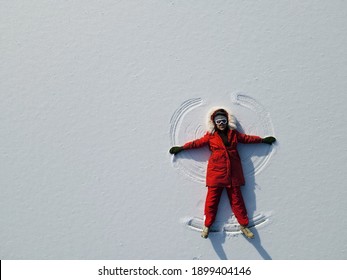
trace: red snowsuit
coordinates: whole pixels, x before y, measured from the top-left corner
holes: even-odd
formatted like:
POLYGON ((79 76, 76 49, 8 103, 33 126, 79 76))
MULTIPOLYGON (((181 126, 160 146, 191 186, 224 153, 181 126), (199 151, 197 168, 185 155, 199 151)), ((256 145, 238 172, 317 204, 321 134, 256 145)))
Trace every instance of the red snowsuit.
POLYGON ((208 132, 201 138, 187 143, 183 145, 184 150, 189 149, 199 148, 205 145, 209 145, 211 152, 207 167, 206 184, 208 188, 205 206, 205 226, 210 227, 214 221, 216 216, 221 195, 225 186, 226 188, 231 207, 237 219, 240 224, 246 226, 248 223, 247 211, 242 196, 240 186, 244 185, 245 183, 240 157, 236 147, 238 143, 262 143, 262 138, 255 136, 243 134, 233 129, 228 129, 227 134, 228 143, 230 143, 229 147, 225 146, 221 137, 217 132, 208 132))

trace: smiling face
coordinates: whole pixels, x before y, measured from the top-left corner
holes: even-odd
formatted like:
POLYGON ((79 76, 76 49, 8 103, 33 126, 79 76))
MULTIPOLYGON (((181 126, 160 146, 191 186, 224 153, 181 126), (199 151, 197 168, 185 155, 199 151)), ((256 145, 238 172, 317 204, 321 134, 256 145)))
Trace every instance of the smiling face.
POLYGON ((227 128, 227 126, 228 122, 226 117, 222 115, 218 115, 214 118, 214 122, 215 124, 217 129, 223 131, 227 128))

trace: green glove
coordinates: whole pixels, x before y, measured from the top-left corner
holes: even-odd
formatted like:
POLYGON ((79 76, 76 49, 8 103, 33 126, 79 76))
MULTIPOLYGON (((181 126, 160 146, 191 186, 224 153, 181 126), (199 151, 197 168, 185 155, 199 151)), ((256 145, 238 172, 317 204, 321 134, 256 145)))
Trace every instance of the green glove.
POLYGON ((277 140, 276 139, 276 138, 271 136, 270 137, 266 137, 262 139, 262 143, 265 143, 270 145, 277 140))
POLYGON ((183 149, 183 147, 181 146, 176 146, 172 147, 169 151, 170 154, 174 154, 175 155, 182 151, 183 149))

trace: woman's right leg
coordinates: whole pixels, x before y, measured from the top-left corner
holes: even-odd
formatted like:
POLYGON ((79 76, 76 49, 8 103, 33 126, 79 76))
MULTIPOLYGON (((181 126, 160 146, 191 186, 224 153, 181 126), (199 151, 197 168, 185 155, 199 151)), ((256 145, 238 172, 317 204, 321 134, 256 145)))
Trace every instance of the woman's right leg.
POLYGON ((204 223, 206 227, 210 227, 213 223, 215 220, 217 213, 218 209, 218 205, 224 188, 220 187, 207 187, 207 194, 205 203, 205 207, 204 211, 205 219, 204 223))

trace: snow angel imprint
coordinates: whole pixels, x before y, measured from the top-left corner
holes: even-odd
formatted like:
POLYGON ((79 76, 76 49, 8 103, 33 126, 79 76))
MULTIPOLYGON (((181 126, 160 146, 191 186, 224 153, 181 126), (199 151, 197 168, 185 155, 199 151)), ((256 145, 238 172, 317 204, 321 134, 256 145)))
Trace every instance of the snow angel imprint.
POLYGON ((226 189, 231 208, 240 226, 242 233, 249 238, 254 238, 254 234, 249 230, 248 225, 249 221, 244 201, 242 196, 241 189, 245 182, 241 161, 237 148, 238 143, 250 144, 255 143, 265 143, 270 145, 277 140, 272 136, 263 138, 256 136, 241 133, 236 130, 236 122, 234 117, 224 109, 222 108, 213 111, 209 116, 209 131, 201 138, 186 143, 182 146, 174 146, 168 151, 174 155, 185 150, 199 148, 208 145, 211 152, 207 167, 206 178, 207 195, 206 196, 204 212, 204 225, 201 235, 204 239, 208 237, 211 226, 215 220, 217 213, 219 201, 224 188, 226 189))

